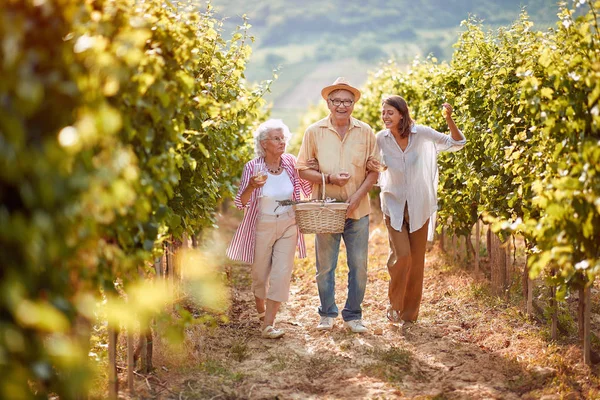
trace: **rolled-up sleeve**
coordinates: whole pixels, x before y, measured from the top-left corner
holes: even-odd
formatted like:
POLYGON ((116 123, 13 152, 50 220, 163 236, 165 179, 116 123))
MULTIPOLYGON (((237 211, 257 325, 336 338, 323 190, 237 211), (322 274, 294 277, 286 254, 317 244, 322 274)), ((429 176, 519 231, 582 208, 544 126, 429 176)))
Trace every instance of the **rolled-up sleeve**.
POLYGON ((315 150, 313 136, 314 136, 310 130, 307 130, 304 135, 296 162, 296 169, 300 171, 309 169, 307 162, 310 159, 315 158, 315 150))
POLYGON ((463 133, 459 129, 459 132, 462 138, 461 140, 454 140, 451 135, 438 132, 431 128, 427 128, 428 133, 432 138, 437 152, 450 151, 457 151, 463 148, 467 142, 465 137, 463 133))
POLYGON ((382 161, 381 152, 381 150, 378 143, 375 135, 373 135, 373 138, 370 143, 370 153, 368 157, 367 161, 371 161, 372 160, 380 162, 382 161))

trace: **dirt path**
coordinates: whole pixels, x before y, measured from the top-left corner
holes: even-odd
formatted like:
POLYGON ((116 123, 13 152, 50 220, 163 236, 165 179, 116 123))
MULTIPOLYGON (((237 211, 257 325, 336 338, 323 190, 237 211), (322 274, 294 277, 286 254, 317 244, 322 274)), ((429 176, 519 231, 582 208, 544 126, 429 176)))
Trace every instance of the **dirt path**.
MULTIPOLYGON (((570 399, 589 398, 598 383, 598 370, 595 376, 582 364, 579 346, 566 343, 560 346, 550 344, 543 339, 543 329, 520 314, 517 308, 505 305, 488 296, 485 281, 478 281, 465 271, 449 264, 447 258, 435 247, 427 253, 423 303, 418 323, 400 328, 388 324, 385 315, 387 304, 387 241, 385 227, 376 222, 371 227, 369 275, 363 313, 369 332, 361 335, 345 330, 339 317, 332 332, 316 331, 318 299, 314 277, 314 253, 312 237, 308 236, 309 258, 297 262, 292 284, 291 298, 278 315, 277 326, 287 331, 280 340, 267 340, 260 337, 258 322, 254 320, 253 300, 249 290, 248 266, 235 265, 230 267, 229 278, 232 283, 232 302, 228 322, 212 327, 190 327, 185 347, 178 352, 157 345, 155 384, 140 385, 141 398, 214 399, 487 399, 570 399)), ((346 277, 345 258, 341 252, 336 281, 336 300, 341 310, 346 297, 346 277)))

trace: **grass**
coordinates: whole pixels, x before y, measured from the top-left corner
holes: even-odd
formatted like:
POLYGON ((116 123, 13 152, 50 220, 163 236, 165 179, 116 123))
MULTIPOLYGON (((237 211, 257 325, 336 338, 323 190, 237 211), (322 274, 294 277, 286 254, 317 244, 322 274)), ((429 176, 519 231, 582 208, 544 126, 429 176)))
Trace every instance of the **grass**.
POLYGON ((218 376, 234 382, 238 382, 244 379, 245 375, 244 373, 231 371, 229 368, 220 361, 215 359, 209 359, 201 364, 201 369, 209 375, 218 376))
POLYGON ((469 295, 474 299, 481 301, 485 301, 490 299, 491 295, 489 284, 485 282, 474 282, 469 286, 470 291, 469 295))
POLYGON ((229 371, 228 370, 225 366, 223 366, 219 360, 209 359, 208 359, 201 366, 204 371, 211 375, 227 375, 229 371))
POLYGON ((301 369, 306 371, 306 377, 311 381, 320 377, 324 375, 333 368, 335 363, 333 358, 325 356, 313 355, 309 359, 305 361, 305 366, 301 369))
POLYGON ((401 383, 406 375, 415 375, 410 371, 413 361, 411 352, 407 350, 396 347, 392 347, 385 349, 377 348, 367 351, 367 354, 377 360, 362 367, 362 373, 378 378, 386 380, 391 383, 401 383))
POLYGON ((300 361, 300 357, 295 353, 291 353, 287 352, 278 352, 274 354, 270 354, 267 359, 266 362, 270 364, 270 368, 274 371, 279 372, 290 368, 295 365, 300 361))
POLYGON ((230 354, 233 359, 239 362, 241 362, 247 359, 250 355, 250 350, 246 342, 240 342, 242 341, 233 343, 230 349, 230 354))
POLYGON ((406 367, 410 366, 412 356, 410 352, 406 350, 395 347, 390 348, 386 350, 375 349, 374 356, 381 361, 387 364, 402 367, 406 367))

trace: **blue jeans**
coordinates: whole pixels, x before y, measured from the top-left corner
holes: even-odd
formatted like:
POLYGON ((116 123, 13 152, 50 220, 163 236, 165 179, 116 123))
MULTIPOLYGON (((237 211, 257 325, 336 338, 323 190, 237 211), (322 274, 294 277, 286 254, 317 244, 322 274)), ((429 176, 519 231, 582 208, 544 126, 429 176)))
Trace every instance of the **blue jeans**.
POLYGON ((321 304, 318 311, 321 316, 338 317, 338 308, 335 302, 335 272, 337 265, 341 238, 343 237, 347 252, 347 259, 349 271, 348 276, 348 296, 342 314, 343 321, 357 320, 362 318, 361 304, 364 297, 367 279, 368 242, 369 232, 369 216, 367 215, 357 220, 353 219, 346 219, 343 233, 333 234, 319 234, 315 235, 316 266, 317 270, 316 278, 321 304))

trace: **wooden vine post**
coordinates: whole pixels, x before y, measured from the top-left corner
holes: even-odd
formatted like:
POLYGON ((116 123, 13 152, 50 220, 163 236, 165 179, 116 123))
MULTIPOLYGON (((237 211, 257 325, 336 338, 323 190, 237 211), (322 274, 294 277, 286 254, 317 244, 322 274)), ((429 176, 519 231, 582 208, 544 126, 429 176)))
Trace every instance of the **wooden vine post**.
POLYGON ((492 226, 488 225, 486 235, 486 247, 488 255, 488 258, 491 266, 493 256, 492 251, 492 240, 491 238, 492 234, 491 227, 492 226))
POLYGON ((118 387, 117 364, 117 340, 118 336, 117 331, 109 322, 108 331, 108 354, 109 362, 108 381, 109 399, 113 400, 117 399, 118 395, 118 387))
POLYGON ((507 267, 506 252, 498 236, 492 233, 488 229, 489 241, 491 245, 489 249, 490 255, 491 283, 493 294, 497 296, 504 296, 507 288, 507 267))
POLYGON ((553 285, 549 288, 550 292, 550 298, 551 320, 551 338, 556 341, 558 338, 558 308, 556 298, 556 286, 553 285))
POLYGON ((455 233, 453 233, 452 236, 452 245, 451 243, 452 249, 452 261, 455 262, 457 261, 458 254, 457 247, 457 238, 455 233))
POLYGON ((459 251, 460 257, 459 262, 463 261, 468 263, 469 257, 467 241, 468 240, 468 234, 463 236, 459 236, 459 251))
POLYGON ((476 230, 475 237, 475 250, 474 265, 474 269, 476 273, 479 272, 480 256, 480 221, 478 218, 477 221, 475 225, 475 232, 476 230))
POLYGON ((528 255, 525 260, 525 263, 523 271, 524 276, 523 278, 523 282, 526 289, 525 297, 526 301, 526 313, 531 316, 533 313, 533 285, 534 281, 529 277, 528 255))
MULTIPOLYGON (((511 235, 504 244, 505 256, 506 279, 505 284, 505 296, 507 303, 510 299, 510 288, 512 284, 512 280, 514 267, 514 257, 513 259, 514 250, 511 244, 511 235)), ((513 240, 514 243, 514 237, 513 240)))
POLYGON ((175 280, 175 276, 173 254, 173 245, 172 241, 168 241, 166 245, 166 276, 168 280, 168 284, 171 286, 172 290, 175 290, 174 286, 175 280))
POLYGON ((134 340, 133 329, 130 327, 127 332, 127 380, 129 393, 133 395, 135 393, 134 386, 134 370, 135 366, 134 355, 134 340))
POLYGON ((591 356, 591 315, 591 288, 593 285, 593 279, 583 290, 583 299, 579 299, 584 302, 583 303, 584 310, 583 315, 583 353, 584 363, 588 365, 592 365, 591 356))

